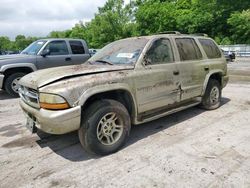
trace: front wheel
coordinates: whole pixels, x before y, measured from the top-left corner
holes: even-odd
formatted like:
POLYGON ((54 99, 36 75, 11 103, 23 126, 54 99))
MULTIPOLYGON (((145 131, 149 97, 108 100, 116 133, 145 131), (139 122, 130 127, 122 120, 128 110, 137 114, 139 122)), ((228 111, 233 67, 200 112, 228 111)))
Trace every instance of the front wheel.
POLYGON ((4 86, 5 86, 4 88, 7 93, 13 97, 18 97, 18 92, 19 86, 18 82, 21 78, 22 77, 27 74, 20 72, 16 72, 18 73, 14 73, 8 76, 5 81, 4 86))
POLYGON ((78 132, 79 138, 81 143, 83 147, 87 152, 92 153, 99 155, 105 155, 113 153, 119 150, 125 143, 129 135, 131 125, 130 118, 127 110, 124 105, 117 101, 113 100, 101 100, 92 104, 86 111, 84 115, 83 120, 81 127, 78 132))
POLYGON ((208 110, 212 110, 218 108, 220 106, 221 102, 221 87, 220 83, 216 80, 212 79, 210 80, 209 80, 204 96, 202 98, 201 107, 208 110))

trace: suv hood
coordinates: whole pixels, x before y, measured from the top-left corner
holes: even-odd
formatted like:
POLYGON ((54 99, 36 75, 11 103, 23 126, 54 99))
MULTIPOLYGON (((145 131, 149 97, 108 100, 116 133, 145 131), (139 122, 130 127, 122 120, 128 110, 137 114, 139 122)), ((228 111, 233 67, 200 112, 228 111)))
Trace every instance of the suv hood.
POLYGON ((123 70, 127 70, 134 69, 133 65, 128 66, 128 65, 123 66, 121 65, 94 65, 80 64, 82 65, 68 66, 53 68, 51 68, 34 72, 27 75, 23 77, 22 78, 19 82, 19 84, 36 90, 41 87, 57 81, 70 78, 87 75, 92 74, 98 74, 106 72, 118 71, 123 70))

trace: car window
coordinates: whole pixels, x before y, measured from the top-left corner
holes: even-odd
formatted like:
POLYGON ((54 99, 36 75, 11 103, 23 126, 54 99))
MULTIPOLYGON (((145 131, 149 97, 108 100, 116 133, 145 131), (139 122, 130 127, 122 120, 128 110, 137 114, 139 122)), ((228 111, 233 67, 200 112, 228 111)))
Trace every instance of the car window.
POLYGON ((20 53, 23 54, 34 55, 38 53, 39 51, 44 45, 47 41, 45 40, 38 40, 40 41, 36 41, 31 44, 20 53))
POLYGON ((168 40, 170 39, 159 39, 155 41, 154 42, 150 48, 147 53, 147 57, 150 62, 150 64, 157 64, 170 63, 174 61, 173 54, 170 41, 168 40))
POLYGON ((81 41, 69 41, 71 49, 73 54, 85 54, 85 51, 83 45, 81 41))
POLYGON ((105 61, 114 64, 119 65, 123 65, 127 64, 128 65, 135 64, 140 56, 144 48, 148 41, 148 39, 142 37, 139 37, 135 38, 131 38, 119 40, 111 43, 107 45, 103 48, 102 49, 97 51, 98 52, 87 61, 93 63, 91 64, 100 63, 100 61, 105 61))
POLYGON ((65 55, 69 54, 66 42, 64 41, 53 41, 51 42, 46 46, 44 50, 45 50, 49 49, 50 53, 50 55, 65 55))
POLYGON ((202 57, 202 55, 194 39, 188 38, 176 38, 175 40, 176 42, 181 61, 191 60, 195 60, 203 58, 202 57))
POLYGON ((221 56, 221 53, 219 49, 212 40, 208 39, 199 39, 199 41, 201 44, 206 54, 209 59, 218 58, 222 57, 221 56))

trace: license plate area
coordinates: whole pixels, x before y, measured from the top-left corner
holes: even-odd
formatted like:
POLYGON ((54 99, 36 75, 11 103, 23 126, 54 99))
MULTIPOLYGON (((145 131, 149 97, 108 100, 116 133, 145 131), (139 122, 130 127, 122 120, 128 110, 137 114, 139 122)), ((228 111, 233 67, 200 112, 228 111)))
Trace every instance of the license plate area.
POLYGON ((28 115, 27 114, 26 124, 26 128, 32 133, 36 133, 37 131, 35 118, 31 117, 28 115))

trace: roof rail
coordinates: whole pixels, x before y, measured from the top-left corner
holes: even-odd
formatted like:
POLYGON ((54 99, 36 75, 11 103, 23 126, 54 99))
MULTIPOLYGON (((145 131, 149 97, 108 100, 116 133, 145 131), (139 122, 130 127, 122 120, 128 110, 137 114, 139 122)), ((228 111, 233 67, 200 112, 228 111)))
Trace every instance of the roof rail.
POLYGON ((195 33, 190 35, 201 36, 208 37, 208 35, 204 33, 195 33))
POLYGON ((157 34, 175 34, 180 35, 181 33, 177 31, 164 31, 157 34))

